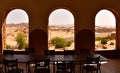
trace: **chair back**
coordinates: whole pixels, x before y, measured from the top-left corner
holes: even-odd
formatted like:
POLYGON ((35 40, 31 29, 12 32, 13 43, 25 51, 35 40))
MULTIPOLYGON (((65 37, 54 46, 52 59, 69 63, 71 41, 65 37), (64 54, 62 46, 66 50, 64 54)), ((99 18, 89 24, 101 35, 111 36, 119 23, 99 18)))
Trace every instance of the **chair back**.
POLYGON ((34 54, 34 48, 29 48, 31 47, 25 49, 25 51, 29 54, 34 54))
POLYGON ((14 50, 4 50, 3 53, 5 55, 13 55, 14 54, 14 50))
POLYGON ((75 51, 73 50, 64 50, 64 55, 74 55, 75 53, 75 51))
POLYGON ((47 55, 55 55, 55 50, 44 50, 44 54, 47 55))
POLYGON ((50 60, 46 58, 43 59, 35 60, 35 73, 50 73, 49 64, 50 60))
POLYGON ((5 59, 3 60, 5 72, 7 72, 11 69, 18 68, 18 60, 17 59, 13 60, 7 60, 5 59))
POLYGON ((83 73, 85 69, 86 73, 90 72, 91 73, 96 72, 94 73, 99 73, 97 72, 101 73, 100 64, 101 66, 100 60, 100 56, 91 56, 87 57, 87 63, 82 66, 82 73, 83 73), (83 71, 83 69, 84 69, 84 70, 83 71))
POLYGON ((81 49, 80 50, 80 54, 90 54, 90 49, 83 48, 81 49))
POLYGON ((61 63, 57 62, 57 72, 55 73, 61 73, 59 72, 68 73, 72 73, 73 71, 73 66, 74 68, 73 63, 71 60, 70 62, 65 63, 67 62, 63 62, 61 63))
POLYGON ((100 56, 96 57, 87 57, 87 64, 99 64, 100 62, 100 56))

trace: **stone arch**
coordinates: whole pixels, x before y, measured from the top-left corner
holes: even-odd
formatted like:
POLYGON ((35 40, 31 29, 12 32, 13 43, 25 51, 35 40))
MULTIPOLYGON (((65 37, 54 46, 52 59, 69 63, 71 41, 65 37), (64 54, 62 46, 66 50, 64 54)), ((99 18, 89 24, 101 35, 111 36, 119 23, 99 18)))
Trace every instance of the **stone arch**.
POLYGON ((62 6, 57 6, 53 8, 50 8, 48 14, 48 20, 50 15, 53 11, 54 11, 58 9, 63 9, 67 10, 72 13, 72 14, 74 18, 74 22, 76 19, 75 20, 76 15, 73 9, 64 5, 60 5, 62 6))
MULTIPOLYGON (((76 25, 77 15, 75 10, 74 9, 64 5, 59 5, 61 6, 52 7, 54 8, 49 8, 49 10, 47 14, 47 18, 48 20, 46 21, 49 21, 49 17, 52 12, 58 9, 64 9, 69 11, 69 13, 70 11, 74 18, 74 28, 76 25)), ((49 22, 48 23, 49 25, 49 22)))
MULTIPOLYGON (((72 13, 72 14, 74 18, 74 27, 76 27, 76 23, 77 15, 75 11, 76 10, 74 10, 71 8, 64 5, 60 5, 62 6, 57 6, 53 8, 50 8, 48 12, 46 17, 47 17, 48 20, 46 21, 49 21, 49 17, 52 12, 58 9, 63 9, 67 10, 72 13)), ((49 22, 48 23, 49 25, 49 22)), ((47 26, 48 28, 48 25, 47 26)))
MULTIPOLYGON (((119 16, 118 11, 112 8, 104 8, 104 9, 109 11, 112 12, 115 17, 116 21, 116 50, 120 50, 120 43, 119 45, 120 41, 120 32, 119 34, 120 30, 119 31, 120 27, 120 14, 119 16)), ((101 8, 101 10, 102 10, 102 9, 101 8)), ((99 12, 99 11, 98 10, 98 12, 99 12)))
MULTIPOLYGON (((2 31, 1 29, 2 33, 1 37, 2 39, 2 51, 5 47, 5 38, 6 40, 5 36, 6 37, 5 33, 6 27, 6 18, 9 13, 14 10, 17 9, 23 10, 27 15, 28 17, 28 23, 29 21, 29 16, 27 12, 27 10, 20 8, 15 7, 17 8, 12 7, 14 8, 9 8, 5 13, 3 17, 2 29, 1 27, 2 31)), ((29 36, 29 33, 28 34, 29 36)))
MULTIPOLYGON (((51 13, 59 9, 63 9, 69 12, 70 12, 73 17, 74 23, 73 21, 74 27, 74 43, 75 41, 75 14, 73 10, 65 6, 58 6, 60 7, 56 7, 50 10, 48 14, 49 14, 48 21, 49 21, 49 16, 50 18, 51 13)), ((48 23, 48 29, 49 27, 49 22, 48 23)), ((75 48, 74 46, 73 49, 75 48)))
POLYGON ((12 7, 10 8, 4 12, 3 19, 4 23, 6 20, 5 21, 6 18, 9 13, 10 12, 15 9, 18 9, 22 10, 26 12, 28 16, 30 16, 30 12, 25 8, 21 7, 12 7))
POLYGON ((114 15, 116 19, 116 50, 120 50, 120 13, 119 15, 117 10, 116 12, 116 10, 111 8, 107 8, 107 10, 111 11, 114 15))

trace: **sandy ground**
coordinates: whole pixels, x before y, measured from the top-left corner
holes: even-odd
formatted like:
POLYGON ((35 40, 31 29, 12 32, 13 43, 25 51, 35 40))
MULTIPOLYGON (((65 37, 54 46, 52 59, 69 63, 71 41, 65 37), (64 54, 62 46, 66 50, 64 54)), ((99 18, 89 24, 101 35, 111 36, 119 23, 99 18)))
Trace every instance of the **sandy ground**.
POLYGON ((54 38, 55 37, 60 37, 65 39, 69 41, 73 41, 71 45, 71 46, 63 48, 59 48, 55 49, 55 46, 54 46, 50 44, 49 45, 49 49, 52 50, 60 51, 67 50, 73 50, 74 48, 74 31, 72 30, 66 31, 68 30, 50 30, 49 33, 49 39, 48 37, 50 43, 50 39, 54 38))
MULTIPOLYGON (((73 41, 71 46, 69 47, 62 48, 56 49, 54 48, 56 47, 50 44, 49 45, 49 49, 52 50, 54 49, 58 51, 63 51, 64 49, 67 50, 73 50, 74 48, 74 30, 68 30, 70 31, 66 30, 49 30, 49 35, 48 33, 49 36, 48 41, 50 41, 50 39, 57 36, 57 37, 61 37, 71 41, 73 41)), ((16 47, 17 43, 15 42, 15 38, 17 34, 17 33, 21 31, 22 32, 28 37, 28 31, 27 27, 7 27, 6 30, 6 44, 9 45, 16 47)), ((107 41, 109 42, 105 45, 104 46, 107 48, 105 49, 102 48, 103 45, 102 44, 101 46, 100 41, 95 41, 95 46, 96 50, 111 50, 115 49, 115 44, 115 40, 111 40, 111 41, 107 41), (110 45, 111 42, 113 42, 114 44, 114 45, 110 45)))
POLYGON ((109 41, 108 41, 106 45, 104 45, 100 44, 100 41, 96 41, 95 43, 95 47, 96 49, 94 50, 114 50, 115 48, 116 41, 115 40, 111 40, 109 41), (107 47, 103 49, 103 46, 107 47), (114 43, 112 46, 111 43, 114 43))
POLYGON ((18 47, 17 46, 17 42, 15 40, 16 35, 17 37, 18 32, 20 32, 24 33, 24 35, 28 37, 28 31, 27 27, 23 26, 24 27, 18 27, 14 26, 12 27, 6 27, 6 35, 5 33, 6 37, 6 45, 9 45, 13 47, 14 48, 18 47))

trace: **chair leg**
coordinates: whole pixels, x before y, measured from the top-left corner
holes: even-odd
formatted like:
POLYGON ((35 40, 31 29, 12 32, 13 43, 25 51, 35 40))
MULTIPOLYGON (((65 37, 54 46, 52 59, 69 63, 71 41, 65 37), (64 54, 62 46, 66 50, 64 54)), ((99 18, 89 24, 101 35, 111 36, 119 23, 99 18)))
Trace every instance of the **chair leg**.
POLYGON ((99 73, 101 73, 101 69, 100 68, 99 73))
POLYGON ((3 73, 3 69, 1 67, 0 69, 0 73, 3 73))
POLYGON ((83 73, 83 69, 81 67, 80 73, 83 73))
POLYGON ((26 65, 27 71, 27 73, 31 73, 30 67, 30 63, 29 61, 26 65))
POLYGON ((3 64, 2 67, 0 69, 1 73, 4 73, 3 64))

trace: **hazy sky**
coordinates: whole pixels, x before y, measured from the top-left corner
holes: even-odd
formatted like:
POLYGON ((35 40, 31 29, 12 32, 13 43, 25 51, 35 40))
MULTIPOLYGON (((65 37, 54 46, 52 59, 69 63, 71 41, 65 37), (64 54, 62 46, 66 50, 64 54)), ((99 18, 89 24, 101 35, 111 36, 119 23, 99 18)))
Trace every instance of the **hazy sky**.
POLYGON ((7 16, 6 19, 6 23, 8 24, 13 23, 17 24, 18 23, 28 23, 29 22, 29 18, 27 14, 24 10, 19 9, 15 9, 15 10, 10 11, 7 16))
POLYGON ((70 11, 63 9, 58 9, 54 11, 50 14, 49 19, 49 24, 59 24, 57 25, 62 24, 74 24, 74 17, 70 11))
MULTIPOLYGON (((58 9, 54 11, 53 11, 48 18, 49 22, 49 24, 74 24, 74 17, 70 11, 63 9, 58 9)), ((99 14, 96 14, 95 21, 95 25, 98 26, 115 26, 116 25, 116 21, 114 15, 112 14, 113 13, 107 10, 102 10, 97 13, 99 14)), ((16 23, 14 24, 19 23, 24 23, 22 22, 28 23, 29 22, 29 18, 27 14, 24 10, 18 9, 14 9, 16 10, 13 10, 9 13, 8 14, 6 19, 6 23, 16 23)))
POLYGON ((112 12, 111 12, 107 10, 101 10, 101 12, 100 10, 96 16, 95 21, 95 25, 98 26, 116 26, 116 21, 115 17, 112 12))

